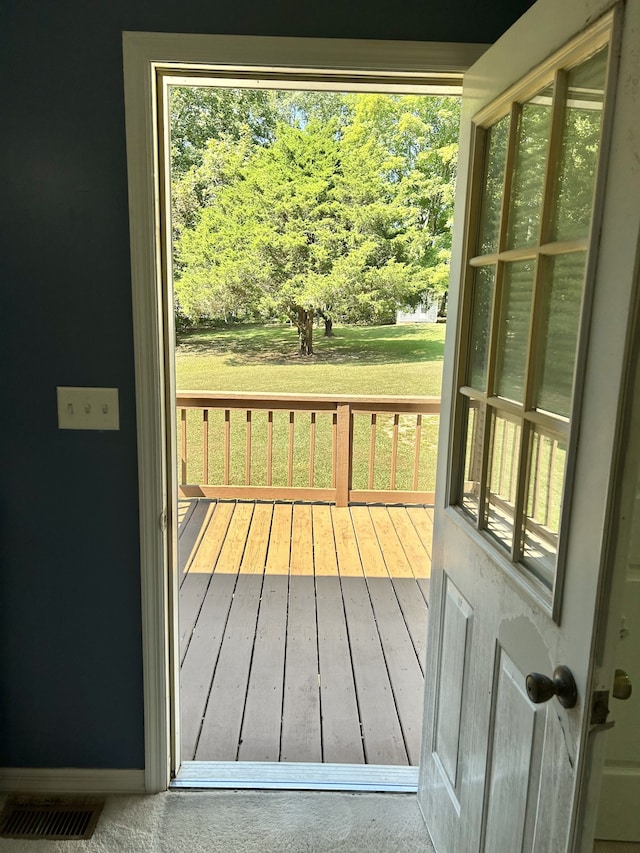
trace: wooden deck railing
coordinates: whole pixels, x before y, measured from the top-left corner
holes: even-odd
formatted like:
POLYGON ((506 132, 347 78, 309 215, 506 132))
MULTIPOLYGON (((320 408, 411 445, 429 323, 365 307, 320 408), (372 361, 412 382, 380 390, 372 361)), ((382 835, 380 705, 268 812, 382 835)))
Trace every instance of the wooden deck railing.
POLYGON ((333 501, 340 507, 352 502, 433 503, 439 398, 179 391, 176 396, 179 421, 179 495, 186 497, 200 496, 256 499, 317 500, 333 501))

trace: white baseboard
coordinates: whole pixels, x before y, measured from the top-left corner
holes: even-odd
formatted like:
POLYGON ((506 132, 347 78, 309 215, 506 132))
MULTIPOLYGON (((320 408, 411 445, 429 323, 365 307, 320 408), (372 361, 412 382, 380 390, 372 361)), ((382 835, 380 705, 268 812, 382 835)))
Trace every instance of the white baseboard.
POLYGON ((0 768, 0 791, 5 792, 53 793, 64 794, 75 793, 90 794, 145 794, 145 774, 143 769, 125 769, 41 768, 0 768))

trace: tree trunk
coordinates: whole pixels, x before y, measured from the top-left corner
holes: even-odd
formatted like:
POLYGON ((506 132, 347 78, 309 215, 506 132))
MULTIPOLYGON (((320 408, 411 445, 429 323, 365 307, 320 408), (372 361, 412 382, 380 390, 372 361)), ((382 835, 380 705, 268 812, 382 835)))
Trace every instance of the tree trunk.
POLYGON ((333 322, 331 318, 327 316, 323 316, 325 328, 324 329, 324 336, 329 337, 333 335, 332 328, 333 322))
POLYGON ((296 323, 298 331, 299 347, 299 354, 305 356, 313 354, 313 318, 314 314, 313 309, 308 310, 298 307, 297 312, 297 318, 296 323))

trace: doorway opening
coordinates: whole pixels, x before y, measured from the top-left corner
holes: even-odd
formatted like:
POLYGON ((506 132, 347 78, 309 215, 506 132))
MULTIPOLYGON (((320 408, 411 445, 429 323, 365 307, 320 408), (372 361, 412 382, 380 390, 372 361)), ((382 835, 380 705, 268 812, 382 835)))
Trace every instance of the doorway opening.
POLYGON ((404 789, 415 789, 419 761, 439 392, 444 327, 411 310, 445 305, 460 101, 450 96, 316 90, 292 82, 289 89, 259 89, 230 77, 225 88, 188 84, 182 75, 178 86, 168 81, 164 105, 171 132, 165 139, 165 168, 170 159, 171 251, 167 258, 167 309, 179 329, 175 374, 178 415, 178 594, 181 774, 201 774, 206 763, 219 774, 222 762, 261 763, 297 764, 351 767, 400 768, 404 789), (414 378, 420 347, 438 351, 436 364, 422 364, 424 377, 414 378))
MULTIPOLYGON (((180 654, 177 617, 179 597, 177 537, 178 497, 175 489, 178 441, 175 412, 175 375, 167 344, 175 339, 173 312, 167 302, 171 249, 170 228, 160 219, 170 194, 168 170, 159 170, 169 146, 169 125, 163 118, 169 84, 192 83, 197 75, 206 82, 251 79, 255 85, 277 88, 297 80, 308 90, 397 91, 419 94, 460 95, 463 72, 486 50, 486 45, 371 42, 340 40, 179 35, 175 34, 124 33, 124 68, 132 266, 134 330, 136 369, 140 523, 145 725, 145 783, 147 791, 163 791, 181 772, 178 702, 180 654)), ((291 786, 281 780, 263 780, 260 787, 323 787, 321 782, 304 783, 310 778, 309 767, 323 767, 305 764, 291 786)), ((391 790, 390 773, 384 773, 385 782, 368 787, 358 778, 357 785, 369 790, 391 790)), ((225 771, 218 762, 209 776, 221 778, 225 771)))

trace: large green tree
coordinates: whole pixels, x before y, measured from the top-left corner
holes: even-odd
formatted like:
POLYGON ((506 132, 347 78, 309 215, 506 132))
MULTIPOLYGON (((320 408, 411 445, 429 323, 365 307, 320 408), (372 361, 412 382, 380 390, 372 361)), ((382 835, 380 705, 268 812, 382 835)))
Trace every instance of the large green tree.
POLYGON ((272 140, 277 121, 276 106, 271 92, 257 89, 245 89, 185 86, 173 86, 170 91, 171 157, 172 177, 174 181, 186 174, 190 168, 201 165, 209 140, 225 137, 238 140, 247 133, 255 144, 266 144, 272 140))
POLYGON ((402 257, 401 222, 402 208, 386 190, 373 156, 365 160, 354 157, 354 151, 343 151, 335 119, 325 122, 313 119, 303 128, 280 125, 273 145, 256 149, 238 166, 235 180, 218 183, 212 203, 201 212, 196 227, 184 231, 178 245, 177 261, 181 271, 176 280, 176 292, 182 308, 189 315, 229 318, 250 304, 258 316, 288 316, 298 328, 301 354, 312 353, 313 316, 320 314, 329 326, 335 316, 349 315, 374 320, 394 310, 397 302, 409 303, 421 285, 402 257))
POLYGON ((266 123, 259 134, 247 123, 229 131, 217 126, 190 167, 173 181, 176 297, 182 312, 192 318, 224 318, 251 315, 258 317, 288 316, 298 328, 301 353, 312 353, 313 316, 323 317, 327 334, 334 320, 379 322, 394 315, 396 308, 414 306, 427 292, 442 293, 446 288, 459 104, 453 99, 432 99, 378 95, 343 95, 332 93, 272 92, 266 123))
POLYGON ((454 98, 414 96, 364 95, 355 97, 355 113, 353 122, 346 135, 358 145, 371 138, 375 139, 386 155, 381 167, 390 190, 405 208, 407 260, 419 266, 422 271, 425 292, 443 299, 447 290, 457 158, 457 141, 460 115, 459 100, 454 98))

